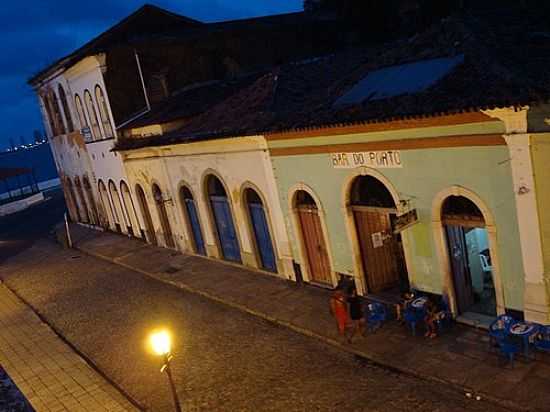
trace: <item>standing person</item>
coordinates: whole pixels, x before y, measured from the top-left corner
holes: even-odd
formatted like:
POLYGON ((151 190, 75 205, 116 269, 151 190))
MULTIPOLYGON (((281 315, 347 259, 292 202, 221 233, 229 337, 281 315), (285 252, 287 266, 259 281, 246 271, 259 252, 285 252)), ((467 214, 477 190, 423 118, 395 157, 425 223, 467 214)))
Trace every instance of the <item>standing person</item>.
POLYGON ((425 318, 426 330, 425 337, 433 338, 437 337, 437 327, 436 322, 438 318, 439 314, 438 310, 434 303, 430 300, 428 300, 426 306, 426 314, 425 318))
MULTIPOLYGON (((342 290, 336 289, 332 295, 330 301, 330 310, 336 321, 339 335, 346 338, 346 327, 348 320, 348 315, 346 299, 342 290)), ((348 342, 351 341, 347 337, 348 342)))
POLYGON ((363 303, 357 293, 356 289, 352 287, 349 299, 348 300, 350 316, 352 324, 352 329, 348 340, 351 344, 353 338, 358 332, 364 336, 365 334, 365 321, 363 303))

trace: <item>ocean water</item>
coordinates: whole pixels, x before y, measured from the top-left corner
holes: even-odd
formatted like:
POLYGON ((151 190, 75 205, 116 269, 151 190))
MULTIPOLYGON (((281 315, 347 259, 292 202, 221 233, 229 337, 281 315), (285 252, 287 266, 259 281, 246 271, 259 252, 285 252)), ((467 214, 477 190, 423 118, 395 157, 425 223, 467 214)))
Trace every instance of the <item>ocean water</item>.
MULTIPOLYGON (((58 177, 58 175, 49 143, 45 143, 29 149, 0 153, 0 168, 16 168, 20 167, 33 169, 37 183, 44 182, 58 177)), ((8 185, 12 188, 17 186, 17 178, 9 178, 8 185)), ((5 182, 0 182, 0 194, 6 192, 6 187, 5 182)), ((27 176, 20 176, 21 183, 27 183, 27 176)))

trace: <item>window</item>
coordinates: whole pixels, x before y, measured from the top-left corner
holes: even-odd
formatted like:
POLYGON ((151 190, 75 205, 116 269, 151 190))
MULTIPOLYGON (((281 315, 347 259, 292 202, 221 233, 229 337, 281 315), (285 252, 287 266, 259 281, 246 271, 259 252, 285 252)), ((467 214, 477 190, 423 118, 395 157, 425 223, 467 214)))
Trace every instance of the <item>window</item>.
POLYGON ((52 137, 56 135, 55 127, 53 117, 52 110, 50 106, 50 102, 48 96, 44 95, 40 98, 43 105, 45 114, 45 119, 49 126, 51 131, 52 137))
POLYGON ((109 112, 106 100, 102 90, 100 86, 96 85, 95 89, 96 99, 99 110, 101 121, 106 138, 113 138, 113 128, 112 128, 109 116, 109 112))
POLYGON ((74 127, 70 110, 67 102, 66 95, 63 88, 60 83, 58 87, 58 93, 61 103, 65 117, 67 130, 70 133, 74 131, 74 127))
POLYGON ((90 121, 92 130, 92 136, 94 140, 99 140, 101 137, 101 130, 99 124, 96 110, 90 92, 86 89, 84 93, 84 98, 87 111, 88 117, 90 121))
POLYGON ((83 109, 83 106, 80 98, 78 94, 76 94, 75 97, 75 104, 77 111, 81 128, 82 129, 88 127, 89 127, 89 125, 83 109))
POLYGON ((50 90, 49 97, 53 116, 54 116, 53 123, 54 121, 55 131, 54 135, 59 135, 65 133, 65 129, 60 110, 57 98, 53 90, 50 90))

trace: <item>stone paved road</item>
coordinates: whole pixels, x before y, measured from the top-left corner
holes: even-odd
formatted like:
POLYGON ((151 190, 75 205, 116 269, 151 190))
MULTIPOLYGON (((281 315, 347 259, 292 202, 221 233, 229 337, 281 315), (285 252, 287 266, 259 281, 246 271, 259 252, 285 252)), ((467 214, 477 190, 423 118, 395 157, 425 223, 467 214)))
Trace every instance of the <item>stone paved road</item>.
POLYGON ((9 285, 43 314, 68 339, 135 398, 153 411, 170 411, 171 407, 166 378, 158 372, 159 362, 151 355, 146 354, 144 342, 148 331, 161 324, 170 327, 177 337, 174 364, 176 383, 186 411, 200 410, 211 411, 330 411, 502 411, 501 407, 470 399, 446 388, 374 367, 319 342, 157 282, 117 266, 71 251, 64 251, 45 239, 0 266, 0 274, 9 285))

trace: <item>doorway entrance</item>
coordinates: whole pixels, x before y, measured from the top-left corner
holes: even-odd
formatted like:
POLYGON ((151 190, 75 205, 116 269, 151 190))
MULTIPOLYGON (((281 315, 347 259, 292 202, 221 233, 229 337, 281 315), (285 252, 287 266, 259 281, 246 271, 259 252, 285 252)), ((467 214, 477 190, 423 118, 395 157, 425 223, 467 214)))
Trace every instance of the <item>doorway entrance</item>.
POLYGON ((465 196, 453 196, 448 197, 443 203, 441 220, 445 231, 458 313, 463 314, 468 312, 490 316, 497 316, 495 287, 493 277, 488 235, 483 215, 477 206, 465 196))
POLYGON ((303 248, 309 275, 310 282, 318 283, 327 286, 332 286, 332 279, 330 262, 321 223, 318 207, 315 201, 310 194, 303 190, 296 191, 294 199, 294 206, 296 211, 301 233, 303 248))
POLYGON ((198 254, 206 256, 206 251, 199 218, 195 201, 191 192, 187 187, 183 186, 180 190, 180 200, 187 218, 189 232, 191 236, 193 250, 198 254))
POLYGON ((146 236, 151 244, 156 246, 158 243, 153 225, 151 216, 146 197, 144 191, 139 184, 136 187, 136 192, 138 200, 142 214, 145 226, 146 236))
POLYGON ((271 236, 264 206, 260 197, 256 191, 250 188, 245 190, 245 199, 248 211, 252 232, 260 262, 261 268, 273 272, 277 272, 276 260, 271 236))
POLYGON ((224 187, 220 180, 215 175, 209 175, 206 181, 207 194, 209 199, 221 251, 224 259, 241 263, 241 256, 239 243, 232 215, 228 197, 224 187))
POLYGON ((368 293, 378 293, 388 291, 396 294, 409 290, 408 276, 403 249, 401 235, 393 233, 393 222, 397 215, 397 209, 390 191, 381 181, 372 176, 359 176, 354 181, 351 187, 350 200, 350 207, 353 214, 364 274, 368 293))
POLYGON ((162 229, 164 235, 165 243, 166 247, 171 248, 175 248, 175 244, 165 204, 165 200, 163 196, 162 192, 160 188, 157 184, 153 184, 152 189, 153 198, 155 202, 162 229))

